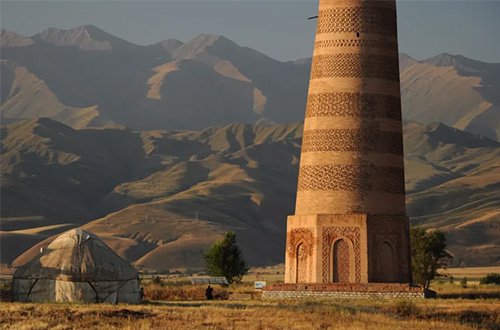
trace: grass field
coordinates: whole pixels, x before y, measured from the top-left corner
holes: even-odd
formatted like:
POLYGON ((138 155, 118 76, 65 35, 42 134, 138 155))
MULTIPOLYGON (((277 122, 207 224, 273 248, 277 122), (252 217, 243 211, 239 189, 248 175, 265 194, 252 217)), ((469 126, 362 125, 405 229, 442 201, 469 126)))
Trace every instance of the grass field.
POLYGON ((126 305, 64 304, 40 304, 0 303, 0 328, 5 330, 16 329, 20 330, 69 329, 194 329, 378 329, 469 329, 478 328, 495 330, 500 328, 500 304, 498 300, 438 300, 406 301, 385 301, 341 300, 325 302, 299 301, 286 302, 282 301, 268 302, 257 300, 241 302, 222 301, 182 302, 158 302, 135 306, 126 305))
POLYGON ((234 284, 228 287, 215 286, 215 293, 225 300, 231 293, 252 293, 252 300, 245 301, 229 300, 204 301, 204 286, 192 286, 186 276, 160 276, 161 280, 153 281, 152 276, 146 276, 141 284, 145 289, 145 303, 140 305, 74 304, 29 304, 0 302, 0 329, 5 330, 83 329, 87 330, 100 329, 272 329, 475 329, 500 330, 500 286, 490 285, 468 284, 465 288, 458 282, 459 276, 480 278, 489 273, 499 271, 498 267, 485 269, 447 270, 456 280, 452 283, 446 278, 435 280, 430 287, 438 293, 438 299, 416 300, 345 300, 321 301, 263 301, 253 289, 253 280, 267 280, 269 284, 282 280, 283 274, 275 268, 253 269, 242 284, 234 284))
POLYGON ((493 273, 500 273, 500 266, 494 267, 479 267, 457 268, 450 268, 439 272, 447 275, 447 277, 453 276, 455 280, 460 280, 465 277, 466 277, 468 281, 477 282, 488 274, 493 273))

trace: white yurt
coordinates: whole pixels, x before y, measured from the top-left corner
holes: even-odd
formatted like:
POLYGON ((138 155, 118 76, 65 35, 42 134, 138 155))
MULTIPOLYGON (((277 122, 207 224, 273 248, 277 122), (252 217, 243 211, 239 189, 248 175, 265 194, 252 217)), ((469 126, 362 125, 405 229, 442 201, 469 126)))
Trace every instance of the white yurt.
POLYGON ((138 274, 135 268, 120 257, 95 235, 82 229, 73 229, 60 235, 42 252, 23 266, 17 269, 14 274, 12 292, 14 301, 29 302, 88 302, 125 303, 136 304, 141 302, 138 274))

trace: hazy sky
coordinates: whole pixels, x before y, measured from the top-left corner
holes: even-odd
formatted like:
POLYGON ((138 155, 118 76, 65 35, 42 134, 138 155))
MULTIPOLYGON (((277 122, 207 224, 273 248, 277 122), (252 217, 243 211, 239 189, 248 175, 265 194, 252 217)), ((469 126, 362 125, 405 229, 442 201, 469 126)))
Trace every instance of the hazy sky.
MULTIPOLYGON (((258 1, 248 0, 218 1, 120 1, 17 1, 0 1, 1 18, 0 23, 2 27, 24 35, 33 35, 48 27, 70 28, 86 24, 92 24, 114 35, 137 44, 146 45, 170 38, 187 41, 201 33, 222 34, 240 45, 251 47, 279 60, 289 60, 312 56, 316 20, 306 20, 317 13, 317 1, 308 0, 296 1, 258 1)), ((471 58, 488 62, 500 62, 500 1, 457 1, 400 0, 398 6, 399 40, 400 50, 419 60, 444 52, 463 55, 471 58)))

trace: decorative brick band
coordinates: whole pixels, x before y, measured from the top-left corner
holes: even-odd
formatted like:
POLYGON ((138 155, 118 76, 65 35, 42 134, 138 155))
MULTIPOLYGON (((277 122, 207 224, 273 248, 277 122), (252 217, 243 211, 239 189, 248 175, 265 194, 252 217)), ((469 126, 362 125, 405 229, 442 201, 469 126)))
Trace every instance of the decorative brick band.
POLYGON ((385 192, 395 194, 405 194, 404 177, 404 168, 374 166, 370 164, 365 164, 361 166, 334 164, 327 165, 308 165, 300 167, 298 183, 298 191, 325 190, 367 191, 372 191, 385 192))
POLYGON ((397 42, 392 41, 374 40, 348 39, 335 39, 333 40, 320 40, 315 42, 315 48, 322 48, 345 47, 369 47, 387 49, 398 51, 398 46, 397 42))
POLYGON ((401 102, 399 97, 381 94, 361 93, 337 92, 325 93, 309 94, 307 99, 306 118, 311 117, 323 117, 346 116, 369 118, 386 118, 401 121, 401 102))
POLYGON ((311 79, 322 78, 342 77, 373 78, 382 79, 399 82, 399 75, 398 58, 394 57, 361 53, 348 53, 344 54, 322 54, 313 56, 311 72, 311 79))
POLYGON ((396 16, 396 12, 395 8, 385 8, 373 6, 366 7, 336 7, 319 10, 318 17, 317 31, 316 34, 329 33, 342 33, 351 32, 384 34, 393 36, 397 36, 396 16))
POLYGON ((384 131, 371 128, 363 128, 361 129, 317 129, 304 131, 302 146, 302 153, 324 151, 354 151, 362 153, 375 152, 385 153, 399 155, 403 155, 403 147, 402 134, 398 132, 384 131))

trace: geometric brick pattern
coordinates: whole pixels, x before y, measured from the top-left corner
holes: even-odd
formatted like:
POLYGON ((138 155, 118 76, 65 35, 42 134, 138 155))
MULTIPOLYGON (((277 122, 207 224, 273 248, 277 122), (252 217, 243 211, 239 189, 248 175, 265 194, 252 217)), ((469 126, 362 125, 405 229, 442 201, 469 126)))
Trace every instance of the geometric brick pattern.
MULTIPOLYGON (((306 262, 308 267, 304 267, 307 269, 307 273, 300 272, 300 277, 305 276, 306 279, 312 277, 312 263, 313 245, 316 244, 314 238, 313 230, 310 228, 298 228, 292 230, 289 234, 287 246, 287 252, 290 262, 288 266, 290 274, 295 274, 295 283, 298 279, 299 271, 297 268, 299 260, 298 256, 298 252, 302 253, 300 261, 302 265, 306 262)), ((301 265, 300 269, 304 269, 301 265)))
POLYGON ((398 43, 391 41, 369 40, 351 39, 337 39, 333 40, 320 40, 315 42, 315 48, 322 48, 345 47, 369 47, 380 48, 385 49, 398 50, 398 43))
POLYGON ((336 164, 316 165, 307 165, 300 167, 298 185, 298 191, 330 190, 335 191, 341 190, 346 191, 370 191, 385 192, 395 194, 405 194, 404 177, 404 169, 396 167, 388 167, 376 166, 366 162, 366 165, 359 166, 353 165, 336 164))
POLYGON ((401 121, 401 102, 399 97, 381 94, 360 93, 338 92, 309 94, 307 101, 306 118, 313 117, 325 117, 344 116, 368 118, 385 118, 401 121))
POLYGON ((354 151, 362 153, 375 152, 385 153, 397 155, 403 155, 403 151, 402 132, 383 131, 375 127, 363 127, 359 129, 319 129, 307 130, 303 132, 302 152, 335 151, 354 151))
POLYGON ((333 248, 333 256, 332 261, 333 265, 333 282, 342 283, 350 283, 350 256, 349 245, 344 239, 340 239, 335 242, 333 248))
POLYGON ((344 33, 348 32, 373 33, 396 36, 396 11, 392 8, 370 7, 361 7, 338 7, 319 10, 317 29, 316 34, 329 33, 344 33))
POLYGON ((340 77, 373 78, 376 78, 399 82, 398 58, 390 56, 376 55, 361 53, 354 53, 350 54, 322 54, 313 56, 311 71, 311 79, 321 78, 340 77))
MULTIPOLYGON (((330 261, 333 256, 331 256, 332 246, 333 241, 339 237, 346 237, 351 240, 354 248, 354 257, 355 263, 354 267, 355 277, 355 282, 357 283, 361 282, 361 253, 360 249, 361 241, 360 229, 356 227, 324 227, 322 235, 322 280, 324 283, 333 281, 330 261)), ((346 281, 350 283, 350 280, 346 281)))
POLYGON ((308 279, 308 253, 307 248, 304 243, 302 243, 298 245, 297 250, 297 267, 296 271, 297 271, 296 277, 297 279, 296 283, 306 283, 308 279))

